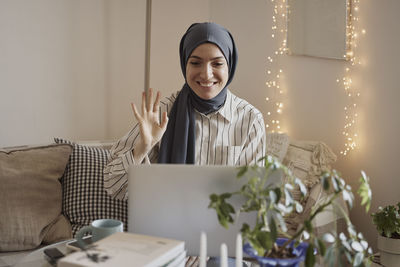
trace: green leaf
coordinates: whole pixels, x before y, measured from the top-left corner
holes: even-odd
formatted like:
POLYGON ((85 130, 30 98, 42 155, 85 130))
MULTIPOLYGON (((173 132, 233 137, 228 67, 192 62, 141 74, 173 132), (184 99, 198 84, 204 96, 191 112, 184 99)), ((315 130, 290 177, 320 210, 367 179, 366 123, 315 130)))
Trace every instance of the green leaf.
POLYGON ((322 186, 323 184, 323 189, 326 191, 328 191, 330 186, 330 184, 328 180, 328 177, 326 176, 322 176, 321 180, 322 186))
POLYGON ((326 253, 324 257, 324 260, 328 267, 334 267, 335 261, 335 248, 334 246, 330 246, 326 251, 326 253))
POLYGON ((351 244, 351 248, 352 247, 354 251, 358 252, 362 252, 364 250, 361 244, 357 241, 353 241, 351 244))
POLYGON ((292 203, 293 203, 293 198, 291 192, 287 189, 285 187, 284 191, 285 195, 285 205, 288 206, 292 203))
POLYGON ((296 183, 299 187, 300 191, 303 197, 304 196, 307 194, 307 189, 306 187, 301 180, 302 179, 296 178, 295 181, 295 185, 296 183))
POLYGON ((211 196, 210 194, 210 200, 211 202, 215 202, 218 201, 218 196, 216 194, 212 194, 211 196))
MULTIPOLYGON (((350 235, 351 236, 355 238, 357 236, 357 232, 354 225, 350 224, 349 226, 348 224, 347 230, 350 235)), ((343 236, 344 234, 342 233, 341 235, 343 236)))
POLYGON ((370 208, 372 196, 372 192, 369 183, 369 179, 363 171, 362 172, 362 177, 360 178, 360 182, 361 184, 357 192, 361 198, 361 205, 365 205, 366 212, 368 212, 370 208))
POLYGON ((277 230, 276 223, 273 217, 271 215, 270 218, 268 221, 268 225, 270 229, 271 237, 271 238, 275 243, 275 241, 277 238, 277 230))
POLYGON ((247 172, 248 166, 244 166, 239 168, 239 172, 237 173, 237 177, 239 178, 241 177, 247 172))
POLYGON ((256 189, 259 179, 258 177, 253 177, 249 180, 248 184, 251 189, 253 192, 257 190, 256 189))
POLYGON ((340 189, 338 181, 333 175, 331 178, 331 179, 334 189, 336 193, 340 191, 340 189))
POLYGON ((282 215, 280 214, 282 213, 274 213, 275 218, 277 219, 281 229, 283 232, 287 232, 287 227, 284 219, 282 215))
POLYGON ((335 237, 330 233, 325 233, 322 238, 323 238, 324 241, 328 243, 332 243, 335 242, 335 237))
POLYGON ((280 201, 282 193, 281 192, 280 188, 275 188, 273 189, 277 197, 277 199, 276 203, 278 203, 280 201))
POLYGON ((355 256, 355 257, 354 261, 353 266, 356 267, 361 265, 363 261, 364 255, 362 252, 358 252, 355 256))
POLYGON ((227 229, 229 228, 228 221, 226 218, 227 217, 221 216, 219 213, 218 216, 218 220, 219 222, 223 227, 227 229))
POLYGON ((250 231, 250 227, 247 223, 243 223, 241 230, 240 230, 241 232, 244 236, 248 234, 250 231))
POLYGON ((347 202, 350 208, 351 210, 353 206, 353 199, 351 195, 347 190, 343 190, 342 192, 343 198, 343 200, 347 202))
POLYGON ((297 213, 301 213, 303 211, 303 207, 300 203, 296 201, 295 203, 296 211, 297 213))
POLYGON ((349 251, 345 250, 347 251, 344 251, 344 254, 346 258, 348 263, 354 262, 353 261, 353 260, 352 256, 349 251))
POLYGON ((273 243, 270 232, 258 232, 257 237, 257 239, 262 246, 265 250, 269 250, 273 247, 273 243))
POLYGON ((307 231, 311 233, 313 229, 311 222, 309 220, 305 220, 307 221, 304 221, 304 224, 307 231))
POLYGON ((302 234, 304 240, 308 240, 310 238, 310 234, 306 231, 304 230, 302 234))
POLYGON ((230 193, 224 193, 220 195, 220 197, 223 201, 224 200, 231 197, 233 195, 230 193))
POLYGON ((249 238, 248 240, 254 249, 256 250, 257 254, 258 255, 263 256, 265 252, 265 250, 261 244, 259 243, 257 239, 253 238, 249 238))
POLYGON ((229 215, 231 213, 233 213, 234 215, 235 211, 233 207, 233 206, 226 202, 222 202, 224 203, 221 203, 221 208, 224 214, 229 215))
POLYGON ((324 256, 326 252, 326 248, 324 243, 323 242, 323 241, 318 238, 315 239, 316 241, 319 252, 321 256, 324 256))
POLYGON ((271 190, 270 192, 269 190, 269 196, 271 200, 272 203, 277 203, 277 193, 276 195, 275 191, 271 190))
POLYGON ((306 252, 305 266, 308 267, 313 267, 315 265, 315 261, 314 248, 313 244, 309 244, 309 245, 306 252))

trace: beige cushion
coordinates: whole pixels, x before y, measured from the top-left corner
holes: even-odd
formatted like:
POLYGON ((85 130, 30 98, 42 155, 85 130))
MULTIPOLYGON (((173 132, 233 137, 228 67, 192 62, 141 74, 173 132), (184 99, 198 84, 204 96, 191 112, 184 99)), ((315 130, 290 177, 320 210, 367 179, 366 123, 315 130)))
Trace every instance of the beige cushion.
POLYGON ((7 149, 0 149, 0 210, 1 214, 0 219, 0 251, 26 250, 34 248, 38 246, 42 243, 50 243, 71 237, 71 227, 68 221, 61 215, 62 199, 62 189, 60 181, 72 150, 70 145, 51 144, 51 145, 31 147, 23 147, 7 149))
MULTIPOLYGON (((306 204, 312 203, 314 185, 318 185, 322 173, 331 169, 331 164, 336 161, 336 156, 328 146, 322 142, 314 141, 298 141, 292 140, 289 146, 283 162, 293 173, 296 177, 300 178, 307 187, 308 193, 305 198, 301 198, 301 193, 299 188, 297 186, 292 192, 293 198, 301 203, 304 209, 303 216, 306 216, 309 211, 306 204)), ((295 213, 293 213, 285 217, 290 235, 297 229, 302 217, 295 213)))
POLYGON ((288 168, 292 170, 294 175, 302 180, 305 185, 311 190, 312 186, 319 182, 321 174, 325 171, 330 170, 330 165, 336 161, 337 157, 327 145, 322 142, 312 141, 296 141, 292 140, 288 148, 287 153, 283 160, 283 162, 288 168))
POLYGON ((266 135, 266 154, 269 155, 273 156, 279 159, 280 162, 282 162, 284 158, 284 157, 287 153, 288 147, 290 142, 289 138, 287 134, 281 133, 268 132, 266 135))

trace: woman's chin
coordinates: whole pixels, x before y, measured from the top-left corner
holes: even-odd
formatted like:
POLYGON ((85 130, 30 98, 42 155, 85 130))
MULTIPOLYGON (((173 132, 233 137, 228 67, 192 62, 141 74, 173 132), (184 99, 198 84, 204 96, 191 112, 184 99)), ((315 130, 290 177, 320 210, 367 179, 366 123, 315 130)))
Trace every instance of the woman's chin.
POLYGON ((209 100, 217 96, 220 91, 218 91, 214 88, 196 88, 196 90, 193 90, 196 94, 198 96, 204 100, 209 100))

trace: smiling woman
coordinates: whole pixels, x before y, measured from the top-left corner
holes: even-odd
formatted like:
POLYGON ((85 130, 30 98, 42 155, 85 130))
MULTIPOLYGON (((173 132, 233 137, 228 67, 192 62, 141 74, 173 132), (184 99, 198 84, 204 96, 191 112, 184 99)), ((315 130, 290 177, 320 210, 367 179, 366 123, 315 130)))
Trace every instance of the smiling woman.
POLYGON ((134 115, 138 123, 121 139, 115 143, 111 151, 110 161, 105 169, 105 188, 113 196, 119 198, 127 198, 127 172, 129 165, 144 163, 172 163, 206 165, 239 165, 262 164, 259 160, 265 155, 265 129, 262 113, 246 101, 232 94, 227 87, 233 79, 237 62, 237 51, 232 35, 224 28, 218 24, 205 22, 192 24, 181 39, 180 46, 180 56, 181 68, 186 81, 179 92, 165 99, 160 100, 160 92, 153 101, 153 90, 149 89, 147 94, 143 91, 141 112, 132 104, 134 115))
POLYGON ((207 100, 211 99, 218 95, 223 89, 227 83, 229 75, 228 67, 225 58, 219 48, 215 45, 211 43, 205 43, 200 45, 195 49, 190 57, 186 69, 186 76, 187 82, 191 89, 201 98, 207 100))

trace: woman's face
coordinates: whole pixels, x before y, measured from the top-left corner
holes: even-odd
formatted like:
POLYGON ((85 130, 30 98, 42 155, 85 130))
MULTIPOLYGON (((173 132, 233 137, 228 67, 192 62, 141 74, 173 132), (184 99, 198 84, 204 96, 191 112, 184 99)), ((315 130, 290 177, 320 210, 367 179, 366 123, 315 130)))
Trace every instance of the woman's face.
POLYGON ((186 65, 186 81, 193 91, 201 98, 207 100, 211 99, 218 95, 226 85, 229 77, 229 72, 226 60, 222 52, 215 44, 209 43, 204 43, 195 48, 190 56, 186 65))

